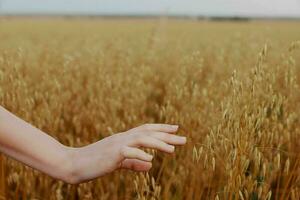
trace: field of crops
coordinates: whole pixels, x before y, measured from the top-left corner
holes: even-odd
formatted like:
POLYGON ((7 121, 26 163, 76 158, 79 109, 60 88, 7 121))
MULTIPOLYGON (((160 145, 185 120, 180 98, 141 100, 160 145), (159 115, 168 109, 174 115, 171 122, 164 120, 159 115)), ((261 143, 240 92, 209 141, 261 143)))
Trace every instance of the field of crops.
POLYGON ((76 147, 89 144, 117 132, 124 131, 145 123, 168 123, 181 125, 179 133, 188 137, 187 145, 177 148, 175 154, 171 156, 156 151, 152 169, 148 174, 131 172, 122 170, 90 182, 78 185, 71 185, 58 181, 2 155, 0 169, 0 199, 99 199, 103 200, 126 199, 157 199, 176 200, 182 199, 289 200, 300 200, 300 161, 299 157, 300 139, 300 22, 279 21, 221 22, 156 19, 104 19, 100 20, 76 19, 0 19, 0 104, 17 115, 56 138, 63 144, 76 147))

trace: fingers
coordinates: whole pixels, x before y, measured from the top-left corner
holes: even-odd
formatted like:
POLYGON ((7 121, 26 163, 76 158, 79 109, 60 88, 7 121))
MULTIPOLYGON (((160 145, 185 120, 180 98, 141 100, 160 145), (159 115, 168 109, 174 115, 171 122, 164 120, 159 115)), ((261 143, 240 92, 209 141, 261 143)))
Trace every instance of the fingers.
POLYGON ((149 162, 153 159, 153 156, 137 148, 125 146, 121 150, 121 155, 126 159, 136 159, 149 162))
POLYGON ((138 131, 157 131, 162 132, 173 133, 177 131, 178 129, 178 125, 161 124, 146 124, 142 125, 131 130, 138 131))
POLYGON ((143 161, 135 159, 125 159, 121 164, 121 168, 126 169, 132 170, 140 172, 145 172, 150 170, 152 166, 152 163, 150 162, 143 161))
POLYGON ((182 145, 186 144, 187 140, 186 137, 182 136, 179 136, 175 135, 162 132, 149 132, 148 135, 155 138, 160 140, 166 143, 173 145, 182 145))
POLYGON ((126 146, 121 149, 121 153, 124 160, 120 163, 120 167, 123 168, 132 170, 137 171, 148 171, 152 166, 151 160, 153 159, 153 156, 137 148, 142 147, 154 149, 169 153, 173 153, 175 149, 174 145, 182 145, 186 143, 186 137, 179 136, 171 134, 177 131, 178 126, 169 125, 161 124, 148 124, 135 128, 131 135, 129 133, 130 138, 128 138, 126 146))
POLYGON ((173 153, 175 149, 175 147, 166 143, 165 142, 160 140, 153 137, 147 136, 138 136, 140 137, 136 137, 136 138, 131 145, 133 146, 140 147, 150 148, 159 150, 165 152, 169 153, 173 153))

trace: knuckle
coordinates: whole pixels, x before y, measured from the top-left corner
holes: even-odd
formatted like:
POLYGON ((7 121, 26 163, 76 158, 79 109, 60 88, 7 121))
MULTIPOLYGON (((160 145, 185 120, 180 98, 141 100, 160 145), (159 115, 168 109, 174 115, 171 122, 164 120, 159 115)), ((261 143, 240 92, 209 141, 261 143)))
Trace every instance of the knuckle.
POLYGON ((144 134, 145 136, 149 136, 154 133, 151 131, 145 131, 144 134))
POLYGON ((150 130, 151 126, 148 122, 147 124, 144 124, 143 127, 145 130, 150 130))
POLYGON ((127 151, 127 147, 126 146, 122 146, 121 148, 120 146, 120 154, 123 156, 125 156, 127 151))
POLYGON ((138 143, 142 143, 144 139, 144 137, 140 135, 135 137, 135 141, 138 143))
POLYGON ((170 138, 168 134, 162 134, 161 138, 162 138, 163 141, 167 141, 171 139, 170 138))

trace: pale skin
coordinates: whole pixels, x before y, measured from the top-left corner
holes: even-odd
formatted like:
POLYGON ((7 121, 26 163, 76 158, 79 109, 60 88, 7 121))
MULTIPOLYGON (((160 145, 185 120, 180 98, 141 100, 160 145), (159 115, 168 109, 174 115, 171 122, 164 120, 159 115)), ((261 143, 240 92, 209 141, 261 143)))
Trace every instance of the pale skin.
POLYGON ((105 175, 119 169, 128 169, 136 171, 148 171, 151 169, 153 156, 141 149, 142 147, 159 150, 168 153, 173 153, 175 150, 175 145, 183 145, 187 142, 185 137, 174 135, 178 129, 178 125, 158 124, 145 124, 127 131, 110 136, 89 145, 81 147, 69 147, 62 144, 49 135, 45 133, 19 118, 0 106, 0 151, 14 159, 19 161, 56 179, 62 180, 71 184, 76 184, 88 181, 105 175))

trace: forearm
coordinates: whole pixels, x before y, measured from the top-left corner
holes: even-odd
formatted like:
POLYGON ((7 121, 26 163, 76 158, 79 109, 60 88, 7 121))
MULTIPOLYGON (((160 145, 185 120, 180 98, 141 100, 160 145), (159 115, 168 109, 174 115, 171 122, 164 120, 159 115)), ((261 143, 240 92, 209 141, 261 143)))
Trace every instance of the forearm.
POLYGON ((11 157, 16 160, 20 161, 29 166, 45 173, 55 178, 60 179, 65 181, 69 181, 72 173, 72 160, 69 155, 69 149, 48 135, 24 121, 15 116, 0 106, 0 151, 11 157))

